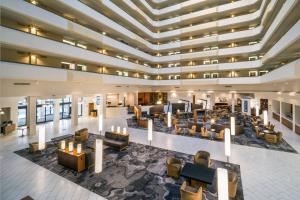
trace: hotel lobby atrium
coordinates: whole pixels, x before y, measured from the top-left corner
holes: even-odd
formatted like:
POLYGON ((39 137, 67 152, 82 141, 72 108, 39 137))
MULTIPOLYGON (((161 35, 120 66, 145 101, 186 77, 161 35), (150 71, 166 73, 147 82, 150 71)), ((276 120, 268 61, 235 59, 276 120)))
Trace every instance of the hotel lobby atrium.
POLYGON ((300 200, 300 0, 1 0, 0 59, 0 200, 181 200, 300 200))

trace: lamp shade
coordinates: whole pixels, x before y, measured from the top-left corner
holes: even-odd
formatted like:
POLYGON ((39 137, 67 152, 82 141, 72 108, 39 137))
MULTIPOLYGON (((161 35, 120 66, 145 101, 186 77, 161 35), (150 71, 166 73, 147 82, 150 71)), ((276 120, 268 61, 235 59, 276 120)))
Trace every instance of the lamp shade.
POLYGON ((151 141, 152 141, 153 129, 153 123, 152 119, 149 119, 148 122, 148 140, 151 141))
POLYGON ((77 153, 77 154, 81 154, 82 149, 82 145, 80 143, 78 144, 77 145, 77 149, 76 147, 77 153))
POLYGON ((127 134, 127 130, 125 126, 123 129, 123 134, 127 134))
POLYGON ((168 112, 167 115, 167 123, 169 129, 171 126, 171 112, 168 112))
POLYGON ((69 152, 72 152, 73 150, 73 142, 69 142, 68 144, 68 148, 69 152))
POLYGON ((65 150, 66 144, 65 140, 62 140, 61 143, 61 149, 64 150, 65 150))
POLYGON ((117 129, 117 133, 120 133, 120 126, 118 126, 117 129))
POLYGON ((217 168, 217 180, 218 196, 218 200, 229 200, 228 183, 228 171, 226 169, 222 168, 217 168))
POLYGON ((231 117, 230 120, 230 127, 231 135, 233 135, 234 136, 236 131, 235 130, 235 117, 231 117))
POLYGON ((102 172, 102 168, 103 152, 103 140, 99 139, 96 139, 95 146, 95 173, 99 173, 102 172))
POLYGON ((229 157, 231 153, 230 148, 231 148, 230 133, 230 129, 226 128, 225 129, 225 155, 229 157))
POLYGON ((41 150, 45 149, 45 126, 41 126, 43 127, 40 127, 39 132, 38 149, 41 150))
POLYGON ((267 110, 264 110, 263 113, 263 121, 265 126, 269 125, 268 124, 268 114, 267 110))
POLYGON ((113 124, 111 127, 111 132, 114 132, 114 128, 115 129, 113 124))

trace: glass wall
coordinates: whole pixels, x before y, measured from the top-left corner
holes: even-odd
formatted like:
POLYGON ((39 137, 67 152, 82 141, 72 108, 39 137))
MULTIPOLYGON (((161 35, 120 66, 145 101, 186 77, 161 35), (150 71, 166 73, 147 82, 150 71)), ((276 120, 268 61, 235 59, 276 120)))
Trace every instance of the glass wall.
POLYGON ((27 124, 27 102, 25 97, 24 99, 18 102, 18 126, 26 126, 27 124))
POLYGON ((54 108, 54 103, 52 99, 48 99, 44 100, 37 100, 36 111, 36 119, 37 123, 43 123, 53 121, 54 113, 53 106, 54 108))

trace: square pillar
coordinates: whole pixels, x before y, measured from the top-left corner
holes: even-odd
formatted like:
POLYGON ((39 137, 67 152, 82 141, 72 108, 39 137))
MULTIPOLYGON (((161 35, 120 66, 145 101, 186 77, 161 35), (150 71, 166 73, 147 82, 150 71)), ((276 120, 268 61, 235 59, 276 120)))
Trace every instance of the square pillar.
POLYGON ((71 113, 71 122, 72 126, 77 126, 78 124, 78 96, 74 95, 72 95, 72 102, 71 106, 72 104, 71 110, 72 108, 71 113))
POLYGON ((33 135, 36 134, 36 102, 37 98, 32 96, 28 96, 30 97, 27 97, 27 119, 28 133, 29 135, 33 135))
POLYGON ((282 123, 282 101, 278 102, 281 104, 279 104, 280 108, 280 123, 282 123))
POLYGON ((58 127, 59 126, 60 118, 60 103, 61 99, 54 99, 54 108, 53 106, 54 114, 53 123, 54 127, 58 127))

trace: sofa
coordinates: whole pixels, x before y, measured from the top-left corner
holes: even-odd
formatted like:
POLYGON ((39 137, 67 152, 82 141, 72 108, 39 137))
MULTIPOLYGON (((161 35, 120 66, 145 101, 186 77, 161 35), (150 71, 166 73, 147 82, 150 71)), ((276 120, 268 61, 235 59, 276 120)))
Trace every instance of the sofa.
POLYGON ((173 157, 169 157, 169 159, 168 157, 166 161, 167 171, 167 175, 171 177, 173 177, 177 179, 178 179, 180 175, 182 162, 180 160, 173 157))
POLYGON ((88 129, 86 128, 82 128, 84 129, 81 129, 75 132, 75 141, 78 142, 84 142, 88 140, 88 135, 89 137, 88 129))
POLYGON ((105 136, 103 141, 104 143, 104 145, 111 147, 120 151, 128 147, 129 143, 129 134, 125 134, 127 135, 106 131, 108 132, 105 132, 105 136))
POLYGON ((11 121, 4 121, 1 125, 1 133, 6 134, 8 134, 16 130, 16 124, 15 124, 11 121))

